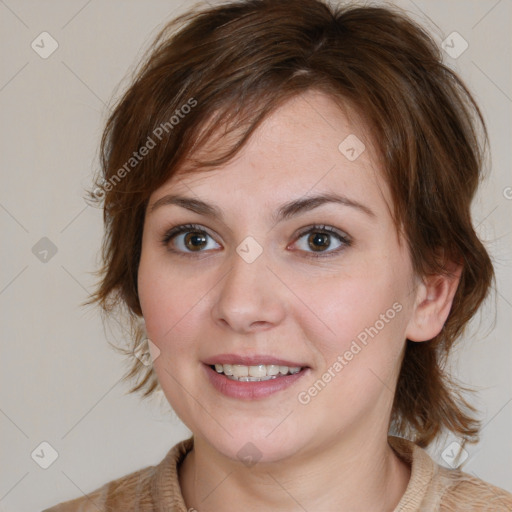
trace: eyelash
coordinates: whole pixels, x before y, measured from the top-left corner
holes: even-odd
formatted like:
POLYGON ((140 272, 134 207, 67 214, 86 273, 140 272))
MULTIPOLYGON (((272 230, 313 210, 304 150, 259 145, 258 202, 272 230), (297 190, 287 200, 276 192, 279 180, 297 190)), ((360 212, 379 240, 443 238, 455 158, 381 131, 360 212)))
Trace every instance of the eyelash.
MULTIPOLYGON (((321 233, 331 235, 337 238, 342 245, 334 250, 326 251, 313 252, 305 251, 308 257, 317 258, 325 258, 333 256, 337 254, 346 248, 352 246, 352 241, 348 235, 332 227, 324 225, 313 225, 301 230, 297 235, 297 240, 310 233, 321 233)), ((169 249, 169 242, 177 236, 184 233, 195 232, 201 233, 213 238, 201 225, 193 224, 179 225, 168 230, 164 235, 162 239, 162 245, 172 252, 185 257, 193 257, 195 253, 191 251, 187 252, 171 249, 169 249)), ((197 251, 198 254, 205 251, 197 251)))

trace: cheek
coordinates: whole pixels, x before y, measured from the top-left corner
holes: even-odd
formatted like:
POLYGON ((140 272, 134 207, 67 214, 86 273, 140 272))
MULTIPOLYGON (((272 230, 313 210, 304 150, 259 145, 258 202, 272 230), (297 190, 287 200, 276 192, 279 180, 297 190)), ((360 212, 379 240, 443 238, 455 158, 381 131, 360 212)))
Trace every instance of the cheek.
POLYGON ((369 273, 362 272, 320 279, 305 279, 300 283, 296 282, 296 294, 301 297, 303 305, 302 310, 297 312, 297 318, 309 318, 308 324, 317 335, 325 338, 326 347, 339 343, 342 347, 344 342, 355 337, 366 329, 376 324, 379 331, 391 331, 390 327, 400 330, 403 326, 403 322, 397 321, 401 315, 397 314, 397 309, 404 310, 403 303, 407 288, 399 279, 394 279, 388 270, 388 276, 381 272, 369 273), (316 284, 311 287, 311 281, 316 284))
POLYGON ((400 367, 405 338, 406 310, 401 301, 399 290, 371 280, 353 278, 350 282, 345 281, 341 287, 326 288, 323 293, 311 298, 312 302, 322 313, 322 319, 326 326, 323 331, 309 332, 308 337, 313 347, 318 350, 321 363, 310 380, 302 389, 303 394, 298 397, 301 404, 312 403, 317 413, 349 420, 348 409, 354 418, 371 410, 377 403, 390 405, 393 395, 393 389, 400 367))
POLYGON ((168 352, 172 349, 174 356, 171 360, 176 360, 177 355, 186 350, 189 357, 200 325, 204 323, 206 314, 204 296, 210 287, 203 277, 196 275, 186 275, 168 267, 168 262, 143 251, 139 268, 138 279, 139 298, 148 336, 151 341, 156 344, 162 353, 168 352))
POLYGON ((356 401, 361 392, 373 396, 382 390, 382 381, 391 387, 399 370, 410 308, 410 287, 407 263, 392 265, 390 261, 362 267, 364 271, 355 271, 329 279, 319 280, 314 288, 304 280, 297 291, 317 314, 313 316, 310 311, 302 315, 302 326, 313 349, 318 352, 320 374, 328 372, 326 379, 333 382, 330 393, 325 393, 326 405, 330 399, 339 401, 338 392, 356 401), (401 267, 402 272, 392 270, 401 267))
POLYGON ((175 272, 171 273, 164 263, 142 257, 139 269, 138 281, 140 302, 148 337, 158 349, 158 356, 153 359, 153 366, 164 393, 168 401, 187 425, 191 419, 190 413, 196 406, 182 389, 193 389, 194 383, 191 378, 190 366, 183 363, 198 359, 197 352, 198 326, 202 324, 198 316, 205 315, 203 304, 200 299, 204 292, 198 288, 199 282, 192 283, 175 272))

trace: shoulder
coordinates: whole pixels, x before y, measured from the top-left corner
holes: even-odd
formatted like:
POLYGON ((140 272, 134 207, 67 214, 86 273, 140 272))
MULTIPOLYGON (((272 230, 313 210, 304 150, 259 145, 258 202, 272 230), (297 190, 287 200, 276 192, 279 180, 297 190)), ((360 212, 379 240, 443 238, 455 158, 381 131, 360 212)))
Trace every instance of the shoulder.
POLYGON ((112 481, 89 493, 81 497, 61 503, 45 510, 42 512, 96 512, 101 511, 108 512, 120 510, 131 510, 138 499, 145 499, 144 496, 150 496, 149 486, 156 467, 152 466, 134 472, 112 481))
POLYGON ((193 438, 189 438, 175 445, 157 466, 149 466, 126 475, 102 486, 94 491, 75 499, 58 504, 42 512, 125 512, 129 510, 136 510, 140 512, 150 512, 158 509, 180 511, 185 509, 178 478, 178 468, 188 452, 193 448, 193 438))
POLYGON ((447 512, 462 510, 469 512, 508 512, 512 511, 512 494, 476 477, 456 469, 449 469, 439 466, 439 470, 437 474, 438 485, 440 489, 442 497, 440 507, 440 511, 447 512))
POLYGON ((512 494, 458 469, 448 469, 436 463, 425 450, 408 440, 390 436, 389 443, 395 451, 411 468, 411 477, 405 493, 398 505, 396 511, 407 512, 432 511, 443 512, 512 512, 512 494))

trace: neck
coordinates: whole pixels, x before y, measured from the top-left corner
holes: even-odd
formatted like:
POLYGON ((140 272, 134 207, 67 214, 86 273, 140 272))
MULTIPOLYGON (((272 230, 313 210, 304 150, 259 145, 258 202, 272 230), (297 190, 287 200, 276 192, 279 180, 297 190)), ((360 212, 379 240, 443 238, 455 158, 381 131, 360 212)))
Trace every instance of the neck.
POLYGON ((406 489, 410 476, 410 467, 400 460, 388 444, 386 434, 376 437, 360 431, 350 436, 344 436, 344 440, 324 439, 316 441, 309 451, 279 462, 259 462, 251 468, 220 454, 202 438, 194 438, 194 449, 188 454, 179 471, 180 484, 187 507, 202 512, 218 512, 274 510, 286 511, 309 510, 332 510, 343 511, 356 510, 393 511, 406 489))

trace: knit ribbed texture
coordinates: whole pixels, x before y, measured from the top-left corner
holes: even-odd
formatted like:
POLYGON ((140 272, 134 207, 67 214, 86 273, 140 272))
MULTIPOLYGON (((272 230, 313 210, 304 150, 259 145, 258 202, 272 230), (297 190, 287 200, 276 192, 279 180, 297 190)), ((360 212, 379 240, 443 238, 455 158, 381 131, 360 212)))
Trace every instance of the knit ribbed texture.
MULTIPOLYGON (((406 490, 394 512, 512 512, 512 494, 456 469, 448 469, 440 466, 431 459, 427 452, 408 440, 389 436, 389 443, 399 457, 411 467, 411 477, 406 490)), ((181 512, 187 512, 179 484, 178 471, 179 466, 193 446, 192 437, 175 445, 158 465, 145 468, 108 483, 86 496, 51 507, 43 512, 181 512)))

